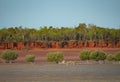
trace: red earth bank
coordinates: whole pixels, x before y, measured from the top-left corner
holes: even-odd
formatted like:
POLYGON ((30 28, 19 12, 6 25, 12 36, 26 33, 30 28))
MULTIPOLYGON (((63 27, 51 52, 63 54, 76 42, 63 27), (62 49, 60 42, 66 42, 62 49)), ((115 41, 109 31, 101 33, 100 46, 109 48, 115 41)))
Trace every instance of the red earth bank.
POLYGON ((32 49, 37 48, 39 49, 44 48, 120 48, 120 41, 116 43, 110 42, 106 42, 102 41, 100 42, 84 42, 72 41, 64 42, 54 41, 52 42, 33 42, 25 43, 21 42, 15 43, 0 43, 0 49, 23 49, 28 48, 32 49))

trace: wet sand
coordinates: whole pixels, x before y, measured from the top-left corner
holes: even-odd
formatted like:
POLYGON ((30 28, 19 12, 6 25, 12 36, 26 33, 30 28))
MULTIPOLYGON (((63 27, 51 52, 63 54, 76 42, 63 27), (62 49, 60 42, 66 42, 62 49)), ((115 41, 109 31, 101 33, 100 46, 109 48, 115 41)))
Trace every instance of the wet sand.
POLYGON ((26 63, 23 64, 19 63, 14 63, 12 64, 0 64, 0 82, 120 82, 120 65, 112 65, 114 64, 109 65, 105 64, 101 65, 63 65, 53 64, 45 63, 47 64, 41 63, 34 64, 26 63))

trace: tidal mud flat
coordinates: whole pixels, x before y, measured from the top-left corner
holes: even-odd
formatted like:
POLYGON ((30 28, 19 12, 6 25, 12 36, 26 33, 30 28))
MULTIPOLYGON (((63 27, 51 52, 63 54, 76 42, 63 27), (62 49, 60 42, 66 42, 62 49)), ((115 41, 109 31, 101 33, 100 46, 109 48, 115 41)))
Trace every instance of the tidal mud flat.
POLYGON ((46 64, 42 63, 33 64, 27 63, 22 64, 20 63, 15 63, 13 64, 0 64, 0 82, 119 82, 120 80, 120 65, 112 65, 114 64, 109 65, 105 64, 101 65, 63 65, 44 63, 46 64))

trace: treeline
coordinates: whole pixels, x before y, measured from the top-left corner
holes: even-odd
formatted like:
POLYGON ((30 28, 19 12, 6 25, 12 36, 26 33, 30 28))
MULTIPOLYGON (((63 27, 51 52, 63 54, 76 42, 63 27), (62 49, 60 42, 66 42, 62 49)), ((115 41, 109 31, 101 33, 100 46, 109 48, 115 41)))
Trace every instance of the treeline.
POLYGON ((38 28, 40 29, 30 28, 24 28, 20 26, 20 27, 1 28, 0 31, 0 43, 16 43, 21 42, 26 43, 30 43, 35 42, 33 43, 39 42, 43 42, 47 43, 53 41, 62 42, 64 43, 69 41, 80 42, 92 42, 96 43, 101 42, 105 42, 107 45, 109 42, 113 43, 114 46, 116 46, 116 44, 120 42, 120 29, 110 28, 112 29, 108 28, 105 28, 97 26, 92 24, 87 25, 84 23, 82 23, 77 26, 73 28, 68 27, 64 27, 58 28, 50 26, 48 27, 46 26, 38 28))

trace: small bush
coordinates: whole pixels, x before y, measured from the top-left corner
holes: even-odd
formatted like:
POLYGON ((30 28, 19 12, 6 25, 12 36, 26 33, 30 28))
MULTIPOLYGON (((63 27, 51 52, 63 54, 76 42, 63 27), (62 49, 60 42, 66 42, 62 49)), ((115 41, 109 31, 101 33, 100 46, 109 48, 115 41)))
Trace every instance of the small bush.
POLYGON ((90 55, 90 59, 97 60, 95 61, 101 60, 105 60, 106 59, 106 55, 105 52, 101 51, 93 51, 90 55))
POLYGON ((47 53, 47 61, 54 62, 58 63, 58 62, 63 60, 63 53, 61 52, 49 52, 51 53, 47 53))
POLYGON ((83 60, 89 60, 89 56, 91 52, 92 51, 89 51, 85 50, 87 51, 82 51, 79 56, 80 59, 83 60))
POLYGON ((16 59, 17 59, 18 55, 16 51, 10 50, 6 50, 1 54, 1 58, 4 60, 5 60, 6 63, 9 63, 16 59))
POLYGON ((91 54, 89 56, 90 59, 95 60, 96 60, 98 53, 97 55, 96 51, 95 51, 91 52, 91 54))
POLYGON ((108 55, 107 58, 108 61, 113 61, 114 60, 114 56, 110 55, 108 55))
POLYGON ((105 60, 106 58, 106 53, 101 51, 98 51, 97 61, 98 60, 105 60))
POLYGON ((27 54, 25 58, 27 62, 34 62, 35 60, 35 56, 31 54, 28 55, 27 54))
POLYGON ((120 61, 120 52, 119 52, 115 54, 115 59, 114 57, 115 61, 120 61))

